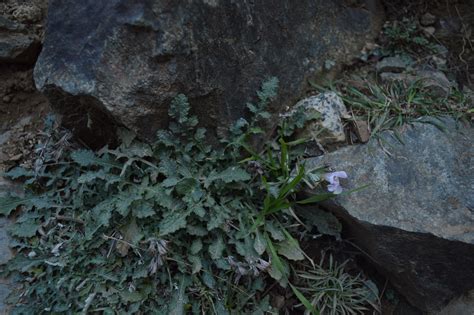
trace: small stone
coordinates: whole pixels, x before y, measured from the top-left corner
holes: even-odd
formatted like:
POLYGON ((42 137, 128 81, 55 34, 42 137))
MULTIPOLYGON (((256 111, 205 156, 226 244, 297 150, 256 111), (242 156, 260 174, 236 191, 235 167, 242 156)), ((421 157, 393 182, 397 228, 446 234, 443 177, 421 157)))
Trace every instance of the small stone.
POLYGON ((24 155, 20 153, 10 157, 9 160, 15 162, 20 160, 23 156, 24 155))
POLYGON ((381 73, 386 72, 398 73, 402 72, 406 69, 407 65, 407 62, 406 62, 399 57, 387 57, 378 62, 376 66, 377 72, 381 73))
POLYGON ((439 97, 443 97, 448 96, 450 92, 454 85, 446 76, 443 72, 440 71, 425 70, 421 71, 417 71, 416 74, 417 79, 421 80, 424 87, 430 90, 432 94, 439 97))
POLYGON ((307 114, 308 115, 320 114, 321 118, 308 121, 302 131, 299 131, 299 136, 308 138, 319 141, 322 144, 328 144, 342 142, 346 139, 341 118, 350 118, 342 99, 334 92, 325 92, 315 96, 309 97, 298 102, 287 115, 292 115, 292 113, 300 107, 304 107, 307 114))
POLYGON ((380 74, 380 78, 383 83, 392 83, 398 81, 408 82, 416 79, 414 76, 403 73, 397 73, 385 72, 380 74))
POLYGON ((441 57, 446 58, 448 57, 449 51, 446 47, 440 44, 436 44, 434 47, 435 50, 437 55, 441 57))
POLYGON ((11 97, 7 95, 5 96, 4 96, 2 100, 3 100, 3 102, 7 104, 11 102, 11 97))
POLYGON ((420 22, 420 24, 424 26, 430 26, 434 24, 435 24, 436 20, 436 16, 435 16, 430 13, 426 13, 421 17, 420 22))
POLYGON ((436 31, 435 27, 429 26, 430 27, 425 27, 424 26, 423 31, 426 35, 430 36, 434 35, 434 34, 436 31))
POLYGON ((443 68, 445 67, 447 63, 446 59, 435 56, 432 56, 432 59, 435 64, 436 64, 437 68, 443 68))
POLYGON ((368 142, 370 138, 370 134, 369 127, 366 121, 362 120, 356 120, 355 122, 354 120, 355 129, 357 136, 362 143, 364 143, 368 142))

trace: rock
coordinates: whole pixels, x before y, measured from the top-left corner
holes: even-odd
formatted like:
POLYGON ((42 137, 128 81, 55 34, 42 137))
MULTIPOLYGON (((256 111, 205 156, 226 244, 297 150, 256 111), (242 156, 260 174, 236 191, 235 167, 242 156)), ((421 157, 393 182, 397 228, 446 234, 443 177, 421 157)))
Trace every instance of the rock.
POLYGON ((429 315, 469 315, 474 314, 474 290, 466 294, 466 295, 452 301, 444 308, 440 311, 429 315))
POLYGON ((402 58, 398 57, 386 57, 377 63, 376 68, 377 72, 380 73, 387 72, 396 73, 400 73, 404 71, 407 67, 407 62, 405 62, 402 58))
POLYGON ((368 121, 361 120, 358 120, 354 121, 355 130, 358 138, 359 138, 360 142, 365 143, 369 141, 370 137, 370 133, 369 126, 367 122, 368 121))
POLYGON ((2 99, 5 104, 6 104, 10 103, 11 99, 11 97, 7 95, 2 98, 2 99))
POLYGON ((317 141, 322 144, 328 144, 342 142, 346 139, 341 118, 348 118, 350 117, 344 104, 342 98, 338 96, 335 92, 327 92, 314 96, 308 97, 298 102, 293 108, 293 110, 285 115, 290 115, 301 107, 303 107, 305 113, 309 116, 320 116, 321 118, 308 121, 303 130, 298 132, 298 137, 307 137, 317 141))
POLYGON ((166 126, 169 102, 179 93, 185 93, 204 126, 217 127, 218 133, 225 133, 230 123, 246 114, 245 103, 255 99, 255 93, 266 77, 275 76, 281 81, 279 97, 273 105, 275 112, 281 111, 302 96, 307 79, 323 70, 325 60, 332 60, 337 65, 350 61, 380 29, 382 16, 378 0, 368 0, 364 8, 351 8, 336 1, 312 0, 290 1, 276 0, 249 1, 127 0, 96 1, 50 0, 49 5, 44 46, 35 68, 35 84, 48 96, 53 106, 64 115, 64 122, 86 141, 106 137, 114 132, 104 133, 109 128, 113 129, 113 120, 134 130, 143 138, 152 139, 157 129, 166 126))
POLYGON ((434 63, 438 69, 442 69, 446 68, 447 60, 443 58, 433 55, 432 58, 432 59, 434 63))
POLYGON ((430 70, 422 70, 416 72, 416 78, 421 80, 424 87, 428 89, 433 95, 440 97, 444 97, 450 94, 451 90, 455 85, 448 79, 444 73, 440 71, 430 70))
POLYGON ((424 88, 428 89, 430 93, 436 96, 440 97, 444 97, 450 94, 452 88, 456 87, 446 76, 443 72, 435 70, 418 70, 414 74, 385 72, 380 74, 381 81, 385 83, 389 83, 399 81, 405 82, 407 84, 411 84, 417 81, 419 81, 424 88))
POLYGON ((424 26, 430 26, 434 24, 435 24, 436 20, 436 16, 433 15, 429 13, 425 13, 420 19, 420 24, 424 26))
POLYGON ((15 9, 12 14, 15 19, 23 23, 31 23, 40 22, 42 19, 42 8, 35 3, 30 3, 26 4, 23 4, 17 5, 15 9))
POLYGON ((429 36, 433 36, 436 31, 435 27, 429 26, 423 28, 423 33, 424 31, 425 35, 429 36))
MULTIPOLYGON (((442 131, 432 124, 417 123, 399 130, 403 143, 399 142, 392 131, 381 133, 383 141, 370 141, 364 145, 349 146, 317 158, 308 159, 306 163, 307 169, 328 164, 336 170, 346 171, 349 177, 345 189, 371 185, 360 191, 339 197, 322 205, 342 219, 346 236, 350 238, 371 257, 379 269, 411 304, 424 311, 438 311, 454 298, 474 289, 474 195, 473 191, 474 165, 474 151, 473 146, 474 130, 471 125, 459 126, 451 119, 446 119, 442 122, 447 131, 442 131)), ((433 123, 439 125, 439 121, 432 119, 433 123)))
POLYGON ((462 27, 462 22, 459 17, 453 16, 448 16, 450 17, 445 17, 439 20, 439 26, 436 31, 436 36, 437 38, 448 39, 459 36, 459 32, 461 31, 462 27))
POLYGON ((38 38, 34 35, 28 34, 27 30, 24 25, 18 23, 4 17, 0 16, 0 62, 9 63, 33 64, 35 62, 40 50, 40 43, 38 38))

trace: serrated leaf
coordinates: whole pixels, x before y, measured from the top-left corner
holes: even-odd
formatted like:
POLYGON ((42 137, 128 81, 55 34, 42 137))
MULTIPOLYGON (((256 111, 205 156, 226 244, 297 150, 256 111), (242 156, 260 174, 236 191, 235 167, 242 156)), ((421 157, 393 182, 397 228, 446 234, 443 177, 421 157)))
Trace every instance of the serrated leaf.
POLYGON ((118 138, 120 139, 122 144, 126 147, 130 146, 130 145, 135 138, 136 138, 136 134, 132 131, 124 128, 119 128, 117 131, 118 138))
POLYGON ((142 301, 145 297, 143 294, 138 291, 134 291, 130 292, 130 291, 126 289, 119 293, 123 302, 128 303, 132 303, 142 301))
POLYGON ((201 218, 202 218, 206 215, 206 211, 202 205, 198 204, 197 205, 193 205, 191 208, 193 212, 201 218))
POLYGON ((34 172, 30 170, 28 170, 22 167, 16 167, 7 172, 2 174, 0 172, 0 175, 2 175, 5 177, 12 179, 17 179, 21 177, 30 177, 34 176, 34 172))
POLYGON ((208 187, 210 183, 214 181, 221 180, 225 183, 236 182, 248 181, 251 177, 246 171, 241 168, 237 166, 232 166, 219 173, 211 173, 206 180, 206 184, 208 187))
POLYGON ((186 276, 182 274, 181 279, 181 280, 178 286, 178 288, 173 295, 170 305, 169 310, 169 315, 184 315, 186 314, 184 305, 188 302, 188 298, 186 294, 186 289, 190 282, 186 276))
POLYGON ((203 245, 201 239, 197 239, 192 242, 190 249, 191 254, 196 255, 203 247, 203 245))
POLYGON ((166 216, 160 223, 159 226, 160 235, 163 236, 176 232, 178 230, 186 227, 186 219, 189 214, 189 212, 174 211, 166 216))
POLYGON ((109 167, 122 168, 122 164, 114 162, 107 158, 103 158, 99 157, 92 151, 83 149, 84 150, 77 150, 73 152, 72 152, 71 156, 72 160, 81 166, 88 166, 97 165, 109 167))
POLYGON ((78 177, 77 181, 82 184, 91 182, 97 179, 105 179, 106 175, 103 169, 98 171, 93 171, 87 172, 78 177))
POLYGON ((200 272, 202 268, 202 263, 200 257, 192 255, 188 256, 188 258, 192 265, 192 274, 195 274, 200 272))
POLYGON ((280 241, 282 241, 286 239, 284 234, 281 230, 274 226, 273 222, 270 221, 266 223, 265 226, 266 231, 270 232, 270 236, 275 240, 280 241))
POLYGON ((97 222, 98 226, 108 226, 112 213, 115 208, 115 200, 116 199, 112 198, 104 201, 100 203, 93 208, 92 207, 91 212, 95 222, 97 222))
POLYGON ((208 234, 208 231, 204 228, 200 226, 187 225, 186 229, 188 234, 189 234, 193 236, 204 236, 208 234))
POLYGON ((135 142, 128 148, 127 149, 127 154, 130 156, 143 158, 144 157, 149 157, 153 155, 152 149, 151 149, 150 145, 143 143, 139 142, 135 142))
POLYGON ((222 257, 222 253, 225 248, 225 245, 223 241, 221 236, 219 235, 209 246, 208 250, 210 255, 213 260, 216 260, 222 257))
POLYGON ((291 260, 297 261, 302 260, 304 259, 304 255, 301 249, 297 246, 288 241, 285 241, 278 244, 278 254, 282 255, 291 260))
POLYGON ((175 187, 177 193, 181 195, 185 195, 192 192, 196 187, 197 183, 197 181, 193 178, 185 178, 178 182, 175 187))
POLYGON ((8 216, 14 210, 19 206, 24 204, 29 201, 24 199, 26 198, 22 198, 13 196, 6 196, 4 197, 0 197, 0 214, 3 215, 8 216))
POLYGON ((265 252, 267 245, 265 240, 262 236, 258 230, 257 229, 255 236, 254 244, 253 246, 256 252, 260 255, 261 255, 265 252))
POLYGON ((211 214, 210 218, 207 224, 207 229, 210 231, 221 226, 222 225, 229 219, 230 219, 230 212, 228 208, 224 207, 215 206, 212 210, 214 210, 211 214))
POLYGON ((19 223, 15 223, 10 229, 10 234, 13 236, 29 238, 35 236, 39 228, 39 224, 34 220, 30 220, 23 222, 19 223))
POLYGON ((133 211, 134 215, 138 218, 144 218, 152 216, 155 214, 155 211, 149 204, 145 203, 141 203, 138 207, 134 208, 133 211))
POLYGON ((216 280, 214 278, 212 274, 209 270, 205 270, 202 275, 202 280, 203 282, 208 288, 213 289, 214 289, 216 284, 216 280))
POLYGON ((160 184, 164 187, 168 187, 167 188, 176 186, 177 182, 178 184, 178 179, 175 177, 171 177, 166 179, 160 184))

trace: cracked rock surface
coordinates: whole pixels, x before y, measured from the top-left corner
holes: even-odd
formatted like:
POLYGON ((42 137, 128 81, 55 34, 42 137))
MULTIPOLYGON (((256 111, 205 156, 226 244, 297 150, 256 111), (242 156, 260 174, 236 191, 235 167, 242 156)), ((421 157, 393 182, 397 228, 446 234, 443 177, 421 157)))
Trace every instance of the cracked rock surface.
POLYGON ((327 202, 325 206, 339 216, 347 226, 346 232, 377 262, 378 267, 405 296, 410 303, 424 311, 437 311, 452 299, 462 295, 474 288, 474 175, 473 127, 447 119, 442 120, 443 131, 438 128, 439 122, 430 118, 434 123, 415 123, 400 130, 402 144, 390 130, 382 134, 383 141, 370 140, 366 145, 349 146, 321 157, 307 160, 307 167, 328 164, 337 170, 345 170, 350 178, 342 184, 347 189, 370 185, 361 191, 338 197, 333 201, 327 202))

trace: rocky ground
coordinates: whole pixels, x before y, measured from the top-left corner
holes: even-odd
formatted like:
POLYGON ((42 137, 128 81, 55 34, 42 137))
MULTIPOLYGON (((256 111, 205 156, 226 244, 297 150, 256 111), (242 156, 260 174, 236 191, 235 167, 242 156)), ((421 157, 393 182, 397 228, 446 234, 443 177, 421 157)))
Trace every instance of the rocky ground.
MULTIPOLYGON (((470 268, 474 263, 474 222, 472 192, 472 139, 474 135, 472 127, 474 76, 473 1, 431 2, 385 1, 386 21, 378 37, 370 41, 350 60, 332 54, 321 67, 321 76, 309 78, 299 72, 298 91, 303 81, 310 79, 312 87, 307 90, 307 98, 297 105, 322 114, 322 120, 306 128, 302 133, 313 137, 313 145, 306 149, 310 163, 329 162, 334 168, 347 170, 350 180, 342 184, 347 188, 364 183, 373 185, 363 191, 338 199, 337 203, 325 204, 324 208, 335 213, 343 222, 344 242, 326 238, 312 245, 316 256, 319 251, 330 251, 340 260, 351 259, 350 269, 363 272, 378 284, 384 314, 472 314, 474 310, 472 294, 474 278, 470 268), (422 86, 414 88, 414 95, 402 95, 395 87, 406 89, 416 83, 422 86), (430 114, 448 114, 454 118, 440 121, 426 118, 430 114), (374 107, 388 101, 401 107, 396 109, 374 107), (432 104, 416 103, 416 98, 429 95, 432 104), (403 123, 425 120, 408 127, 403 123), (382 86, 390 86, 390 90, 376 90, 382 86), (424 105, 430 106, 431 111, 426 111, 424 105), (327 86, 328 78, 334 84, 327 86)), ((10 0, 0 3, 0 172, 19 164, 34 168, 35 150, 40 142, 44 119, 51 110, 48 99, 36 89, 33 79, 33 69, 43 41, 46 2, 10 0)), ((5 262, 11 255, 6 232, 7 220, 3 219, 0 225, 0 261, 5 262)), ((18 189, 14 184, 0 177, 0 193, 18 189)), ((100 89, 94 96, 109 103, 117 96, 100 89)), ((4 300, 9 290, 8 279, 0 282, 0 300, 4 300)), ((197 90, 196 99, 206 98, 210 90, 197 90)), ((141 101, 142 97, 130 88, 128 95, 141 101)), ((118 76, 124 74, 114 69, 104 69, 118 76)), ((145 77, 139 90, 149 88, 145 77)), ((166 59, 167 51, 158 51, 158 55, 166 59)), ((140 125, 144 121, 134 120, 132 126, 140 125)), ((116 116, 124 113, 121 109, 111 114, 116 116)), ((348 49, 354 51, 352 43, 348 49)))

